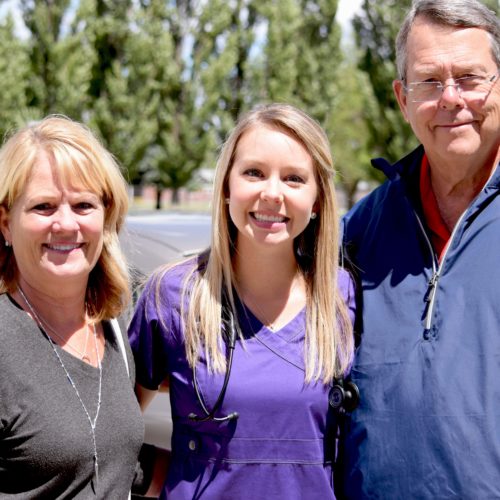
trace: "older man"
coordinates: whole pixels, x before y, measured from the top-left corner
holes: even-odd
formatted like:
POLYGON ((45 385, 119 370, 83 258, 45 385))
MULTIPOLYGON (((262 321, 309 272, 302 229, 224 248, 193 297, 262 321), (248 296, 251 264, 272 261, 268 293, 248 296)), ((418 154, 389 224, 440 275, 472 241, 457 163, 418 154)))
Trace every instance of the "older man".
POLYGON ((344 219, 344 255, 359 279, 360 302, 358 324, 361 339, 351 376, 361 391, 361 404, 346 419, 338 473, 342 481, 342 498, 421 499, 500 499, 500 167, 500 26, 497 16, 476 0, 416 0, 407 16, 396 41, 399 79, 392 84, 402 112, 422 146, 394 165, 377 159, 373 164, 385 172, 389 180, 351 210, 344 219))

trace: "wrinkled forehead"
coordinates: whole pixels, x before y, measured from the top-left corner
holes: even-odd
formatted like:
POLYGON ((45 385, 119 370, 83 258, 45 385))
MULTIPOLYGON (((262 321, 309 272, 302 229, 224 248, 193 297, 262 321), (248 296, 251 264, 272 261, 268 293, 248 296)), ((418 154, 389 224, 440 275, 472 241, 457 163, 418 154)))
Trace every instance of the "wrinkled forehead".
POLYGON ((432 47, 439 52, 448 52, 451 54, 457 53, 459 55, 462 48, 467 46, 471 46, 482 53, 492 57, 495 62, 497 62, 495 47, 496 47, 495 40, 492 34, 485 29, 479 26, 471 26, 446 24, 429 18, 425 15, 420 15, 416 17, 408 35, 407 51, 412 52, 417 48, 422 46, 427 47, 432 47))

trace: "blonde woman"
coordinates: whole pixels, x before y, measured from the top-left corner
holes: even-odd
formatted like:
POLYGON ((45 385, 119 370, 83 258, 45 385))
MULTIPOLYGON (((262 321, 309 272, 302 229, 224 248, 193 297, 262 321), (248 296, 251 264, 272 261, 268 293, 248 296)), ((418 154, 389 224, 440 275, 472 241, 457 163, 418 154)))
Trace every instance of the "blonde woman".
POLYGON ((115 161, 87 128, 66 118, 51 116, 14 134, 0 151, 0 498, 31 498, 127 499, 144 433, 140 410, 133 391, 133 360, 127 342, 114 319, 121 313, 128 301, 128 274, 118 243, 118 234, 126 214, 128 201, 126 184, 115 161))
POLYGON ((349 277, 338 268, 337 239, 338 217, 332 180, 333 170, 327 137, 317 123, 301 111, 289 105, 275 104, 259 107, 242 117, 225 144, 218 162, 214 190, 213 223, 210 249, 196 258, 159 270, 150 280, 140 300, 129 333, 137 367, 137 391, 143 408, 165 380, 170 384, 173 425, 172 453, 161 498, 175 499, 200 498, 234 499, 277 498, 333 498, 332 464, 335 457, 336 418, 327 400, 333 379, 348 372, 353 353, 351 319, 353 294, 349 277))

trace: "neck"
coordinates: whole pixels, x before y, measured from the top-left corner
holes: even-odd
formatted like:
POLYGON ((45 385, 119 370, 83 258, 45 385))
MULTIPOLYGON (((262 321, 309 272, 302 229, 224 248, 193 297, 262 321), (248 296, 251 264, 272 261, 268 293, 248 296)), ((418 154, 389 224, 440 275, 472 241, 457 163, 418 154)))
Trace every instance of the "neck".
POLYGON ((442 217, 451 232, 461 215, 466 210, 474 199, 483 188, 491 175, 497 164, 499 159, 497 154, 495 159, 487 162, 478 167, 477 163, 471 164, 467 162, 451 164, 438 161, 429 157, 431 184, 442 217))
MULTIPOLYGON (((63 337, 81 328, 86 323, 85 290, 81 290, 77 293, 70 293, 66 292, 64 296, 52 294, 33 286, 21 278, 19 285, 30 304, 40 316, 44 320, 52 327, 56 329, 63 337)), ((24 300, 17 290, 13 295, 16 301, 24 305, 24 300)))
POLYGON ((282 292, 289 291, 298 275, 298 269, 295 257, 292 251, 285 254, 281 251, 271 252, 260 252, 256 251, 252 252, 241 252, 237 250, 233 261, 233 265, 236 281, 242 289, 253 292, 251 294, 258 294, 262 297, 274 297, 282 292))
POLYGON ((263 324, 274 331, 282 327, 295 317, 306 304, 306 286, 304 280, 299 272, 295 258, 292 252, 285 255, 281 252, 260 252, 248 253, 247 255, 236 252, 236 257, 233 261, 237 291, 241 300, 263 324))

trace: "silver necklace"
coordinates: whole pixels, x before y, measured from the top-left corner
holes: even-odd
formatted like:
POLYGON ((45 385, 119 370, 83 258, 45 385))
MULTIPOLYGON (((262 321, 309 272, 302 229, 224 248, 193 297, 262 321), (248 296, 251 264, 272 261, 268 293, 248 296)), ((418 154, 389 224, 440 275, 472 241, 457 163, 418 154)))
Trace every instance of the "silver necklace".
POLYGON ((85 343, 83 352, 73 346, 65 339, 60 335, 57 332, 45 319, 38 315, 38 319, 41 327, 45 330, 50 330, 51 334, 46 336, 51 337, 53 333, 53 335, 76 353, 77 353, 81 360, 84 361, 90 362, 90 358, 87 354, 87 349, 89 337, 90 327, 89 323, 86 324, 86 332, 85 343))
MULTIPOLYGON (((95 323, 93 323, 93 331, 94 343, 98 366, 99 372, 99 383, 97 407, 96 413, 94 419, 91 418, 90 414, 85 405, 73 380, 63 362, 56 348, 55 342, 53 340, 50 335, 46 335, 58 360, 68 379, 83 409, 90 424, 93 448, 93 452, 94 474, 97 486, 98 480, 98 455, 97 451, 95 429, 101 405, 102 383, 102 364, 99 356, 95 323)), ((20 287, 18 285, 18 290, 29 309, 33 318, 43 330, 43 324, 38 315, 20 287)))

